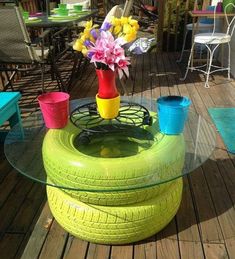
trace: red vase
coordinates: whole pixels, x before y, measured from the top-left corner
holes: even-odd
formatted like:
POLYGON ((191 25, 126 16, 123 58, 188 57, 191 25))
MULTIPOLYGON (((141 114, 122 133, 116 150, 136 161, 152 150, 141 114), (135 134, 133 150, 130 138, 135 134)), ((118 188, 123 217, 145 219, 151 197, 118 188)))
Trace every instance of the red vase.
POLYGON ((119 94, 116 87, 116 82, 115 80, 116 76, 116 72, 111 70, 105 70, 97 69, 96 72, 98 79, 98 97, 105 99, 108 99, 117 97, 119 94))

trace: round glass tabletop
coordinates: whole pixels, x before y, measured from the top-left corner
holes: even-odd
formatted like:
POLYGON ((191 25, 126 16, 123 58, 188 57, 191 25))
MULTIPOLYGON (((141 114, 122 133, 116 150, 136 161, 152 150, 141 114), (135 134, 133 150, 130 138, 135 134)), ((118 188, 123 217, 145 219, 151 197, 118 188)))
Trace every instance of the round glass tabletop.
MULTIPOLYGON (((24 137, 18 124, 12 128, 6 138, 4 145, 5 154, 10 164, 22 174, 35 181, 60 188, 80 191, 101 192, 111 192, 145 188, 172 181, 193 171, 208 159, 215 147, 216 134, 211 124, 200 115, 190 110, 183 133, 178 135, 163 135, 159 130, 156 109, 156 100, 152 100, 138 97, 122 97, 122 101, 138 104, 148 109, 153 121, 138 126, 134 125, 125 125, 119 130, 114 131, 110 121, 88 127, 93 130, 87 132, 83 127, 73 123, 72 119, 64 129, 46 129, 40 110, 36 111, 23 121, 24 137)), ((76 108, 95 101, 93 97, 70 101, 70 111, 76 110, 76 108)))

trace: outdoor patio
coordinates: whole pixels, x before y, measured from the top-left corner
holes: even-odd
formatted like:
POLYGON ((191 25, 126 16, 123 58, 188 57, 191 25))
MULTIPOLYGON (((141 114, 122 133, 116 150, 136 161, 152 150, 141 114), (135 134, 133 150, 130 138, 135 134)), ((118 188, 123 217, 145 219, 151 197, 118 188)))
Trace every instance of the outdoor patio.
MULTIPOLYGON (((235 258, 235 226, 234 222, 235 216, 235 156, 228 153, 219 134, 217 134, 217 143, 213 155, 200 167, 184 179, 183 199, 178 213, 168 226, 159 233, 146 240, 134 244, 115 246, 93 244, 75 238, 62 229, 53 218, 48 207, 46 200, 45 186, 32 182, 15 171, 9 164, 4 156, 3 145, 1 145, 0 160, 0 205, 0 229, 1 233, 0 246, 0 258, 23 258, 27 259, 40 258, 102 258, 144 258, 148 259, 155 258, 217 258, 235 258)), ((211 87, 208 89, 204 88, 204 78, 195 72, 190 74, 185 82, 179 80, 185 70, 185 65, 175 63, 180 53, 150 53, 132 58, 132 66, 133 83, 129 80, 125 83, 126 87, 125 94, 141 96, 155 99, 163 95, 180 95, 189 96, 192 101, 192 109, 196 111, 209 121, 211 120, 207 111, 208 107, 235 107, 235 81, 228 81, 225 74, 215 74, 210 82, 211 87)), ((72 99, 94 96, 97 90, 97 82, 94 68, 91 64, 86 70, 82 78, 74 81, 70 93, 72 99)), ((15 91, 20 87, 25 90, 20 103, 23 118, 37 107, 37 95, 27 94, 27 88, 35 89, 36 84, 40 85, 40 78, 29 78, 23 77, 15 83, 15 91)), ((47 89, 53 89, 53 85, 48 78, 47 83, 47 89)), ((68 76, 69 71, 62 74, 65 80, 68 76)))

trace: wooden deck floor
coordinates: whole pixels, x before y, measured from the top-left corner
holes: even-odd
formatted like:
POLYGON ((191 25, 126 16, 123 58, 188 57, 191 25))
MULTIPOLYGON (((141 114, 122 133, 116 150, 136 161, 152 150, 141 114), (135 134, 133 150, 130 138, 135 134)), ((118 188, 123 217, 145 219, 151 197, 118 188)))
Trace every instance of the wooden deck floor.
MULTIPOLYGON (((183 199, 177 215, 165 229, 146 240, 129 245, 113 246, 92 244, 75 238, 62 229, 53 218, 47 205, 44 186, 34 183, 18 174, 8 163, 4 157, 3 147, 0 151, 0 252, 0 258, 19 258, 30 259, 39 258, 46 259, 61 258, 102 259, 106 258, 119 259, 131 258, 140 259, 144 258, 148 259, 157 258, 161 259, 182 258, 188 259, 213 258, 235 258, 235 157, 227 152, 220 136, 218 134, 216 148, 212 156, 200 167, 184 179, 183 199)), ((196 73, 189 74, 188 81, 180 82, 181 73, 185 66, 175 62, 177 55, 173 53, 160 55, 149 54, 138 57, 133 63, 134 89, 131 83, 127 82, 126 93, 145 96, 155 98, 161 95, 185 95, 191 97, 193 108, 210 121, 209 115, 207 111, 207 107, 235 107, 235 83, 227 81, 223 74, 214 75, 210 90, 203 87, 203 78, 196 73)), ((97 82, 93 67, 91 65, 87 70, 82 79, 76 82, 71 92, 72 99, 95 95, 97 82)), ((36 96, 30 96, 24 95, 20 104, 23 109, 30 109, 36 101, 36 96)))

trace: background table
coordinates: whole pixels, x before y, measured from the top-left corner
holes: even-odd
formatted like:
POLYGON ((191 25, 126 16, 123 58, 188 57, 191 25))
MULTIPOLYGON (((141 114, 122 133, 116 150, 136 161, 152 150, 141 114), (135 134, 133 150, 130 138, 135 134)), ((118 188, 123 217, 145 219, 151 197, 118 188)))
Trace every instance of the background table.
POLYGON ((85 12, 66 20, 66 17, 63 21, 63 19, 59 20, 59 19, 55 21, 56 20, 51 19, 49 15, 43 14, 42 16, 38 16, 38 18, 41 20, 37 21, 30 21, 26 22, 26 26, 32 28, 30 27, 43 28, 48 28, 59 27, 72 26, 77 23, 88 19, 92 17, 99 12, 95 9, 93 10, 92 10, 85 12))

